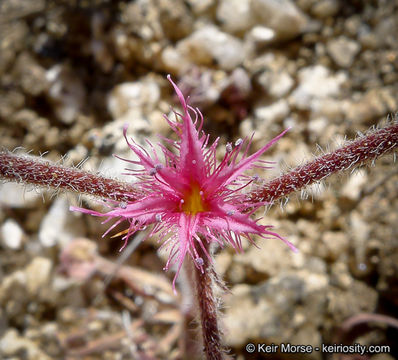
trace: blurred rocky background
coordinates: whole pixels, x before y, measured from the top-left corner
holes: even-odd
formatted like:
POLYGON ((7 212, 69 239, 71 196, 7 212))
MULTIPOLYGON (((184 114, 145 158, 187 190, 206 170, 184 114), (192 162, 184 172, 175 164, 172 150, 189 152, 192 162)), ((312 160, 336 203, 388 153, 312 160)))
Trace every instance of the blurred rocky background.
MULTIPOLYGON (((168 72, 205 116, 205 130, 224 144, 254 133, 253 151, 290 125, 292 129, 267 154, 266 159, 276 162, 273 169, 258 175, 269 179, 284 171, 340 144, 345 137, 354 139, 398 110, 398 4, 397 0, 143 0, 129 1, 81 0, 59 1, 1 0, 0 5, 0 147, 12 150, 21 148, 43 158, 121 178, 125 164, 111 155, 133 158, 122 136, 122 125, 129 123, 129 134, 144 147, 147 139, 157 143, 156 134, 171 135, 163 116, 177 102, 165 77, 168 72)), ((343 356, 315 352, 300 356, 289 354, 247 354, 245 343, 291 343, 317 346, 332 342, 390 345, 391 354, 368 354, 366 359, 388 360, 396 358, 398 332, 393 325, 398 306, 398 173, 394 156, 388 156, 363 169, 330 179, 267 209, 263 221, 295 244, 301 252, 294 254, 278 240, 258 240, 258 248, 244 244, 245 252, 238 255, 228 248, 218 252, 216 265, 231 291, 223 296, 222 317, 226 344, 237 359, 343 359, 343 356), (376 319, 369 313, 386 315, 376 319)), ((68 212, 69 205, 101 206, 92 200, 3 182, 0 186, 0 359, 178 359, 181 335, 180 297, 173 296, 170 283, 173 273, 163 273, 164 255, 158 255, 156 239, 147 240, 121 265, 120 238, 101 237, 106 228, 99 219, 68 212)), ((344 359, 362 359, 366 357, 344 355, 344 359)))

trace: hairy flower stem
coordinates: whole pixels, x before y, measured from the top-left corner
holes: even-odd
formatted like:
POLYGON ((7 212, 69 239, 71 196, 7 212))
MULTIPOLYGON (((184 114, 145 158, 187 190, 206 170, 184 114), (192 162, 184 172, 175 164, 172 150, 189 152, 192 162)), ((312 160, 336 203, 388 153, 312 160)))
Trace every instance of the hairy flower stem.
POLYGON ((367 162, 373 161, 385 154, 397 148, 398 142, 398 123, 396 122, 391 125, 373 132, 347 144, 331 153, 320 156, 304 165, 297 167, 283 175, 268 182, 260 186, 249 194, 249 199, 253 202, 261 202, 263 201, 271 203, 277 200, 340 171, 360 166, 367 162))
POLYGON ((36 185, 51 188, 56 190, 61 189, 75 192, 83 194, 88 194, 97 197, 119 201, 130 200, 139 197, 133 185, 128 183, 119 181, 88 172, 75 168, 67 167, 46 161, 39 158, 23 155, 18 155, 8 152, 0 152, 0 177, 10 181, 36 185))
POLYGON ((198 312, 198 305, 196 301, 196 289, 195 282, 196 284, 195 266, 191 258, 187 258, 184 262, 179 280, 180 284, 181 299, 180 306, 183 317, 181 325, 181 335, 179 341, 180 355, 180 359, 199 360, 203 358, 203 353, 201 344, 198 340, 198 328, 197 324, 198 312))
POLYGON ((202 258, 205 263, 203 267, 204 271, 203 272, 195 266, 192 267, 195 269, 195 274, 197 297, 197 301, 199 308, 201 324, 204 352, 207 360, 220 360, 224 359, 221 342, 221 337, 218 322, 218 314, 217 303, 212 289, 216 286, 215 281, 215 277, 216 275, 214 271, 213 266, 209 259, 203 254, 202 258))

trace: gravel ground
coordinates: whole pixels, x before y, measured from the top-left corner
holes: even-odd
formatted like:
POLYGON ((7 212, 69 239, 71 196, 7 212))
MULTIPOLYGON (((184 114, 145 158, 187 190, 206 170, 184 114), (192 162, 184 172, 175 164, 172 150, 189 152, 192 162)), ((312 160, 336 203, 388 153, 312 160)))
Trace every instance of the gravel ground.
MULTIPOLYGON (((170 73, 194 106, 199 106, 205 117, 205 130, 224 144, 254 133, 253 151, 289 126, 293 128, 266 155, 276 166, 260 176, 268 179, 319 154, 386 122, 387 117, 398 110, 398 3, 394 0, 365 1, 313 0, 218 0, 56 1, 2 0, 0 4, 0 146, 10 150, 19 148, 44 158, 129 180, 121 175, 125 165, 111 154, 132 158, 121 133, 124 124, 129 123, 129 134, 144 146, 146 138, 157 143, 156 134, 171 135, 163 116, 176 101, 165 75, 170 73)), ((245 252, 241 255, 228 248, 217 253, 216 265, 231 292, 221 295, 225 343, 237 359, 392 359, 397 358, 397 330, 392 326, 398 305, 398 173, 394 156, 386 156, 368 167, 329 179, 268 209, 262 220, 296 245, 300 253, 294 254, 278 240, 258 240, 258 248, 244 244, 245 252), (342 355, 315 351, 306 354, 246 352, 247 343, 316 345, 336 343, 390 346, 390 354, 342 355)), ((101 236, 106 228, 95 218, 69 212, 69 204, 101 208, 93 199, 2 182, 0 190, 0 359, 178 359, 182 330, 181 295, 174 296, 171 288, 172 272, 164 273, 165 254, 157 254, 156 238, 147 240, 121 266, 120 239, 101 236)))

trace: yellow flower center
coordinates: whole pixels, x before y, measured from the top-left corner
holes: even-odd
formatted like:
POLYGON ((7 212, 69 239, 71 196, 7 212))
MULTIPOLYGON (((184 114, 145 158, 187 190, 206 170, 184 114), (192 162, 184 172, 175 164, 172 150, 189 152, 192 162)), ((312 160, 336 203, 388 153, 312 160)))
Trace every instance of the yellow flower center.
POLYGON ((193 215, 195 215, 200 212, 204 212, 209 210, 209 208, 205 201, 204 202, 203 194, 197 184, 194 184, 191 188, 189 192, 184 197, 184 201, 182 205, 182 209, 185 213, 193 215))

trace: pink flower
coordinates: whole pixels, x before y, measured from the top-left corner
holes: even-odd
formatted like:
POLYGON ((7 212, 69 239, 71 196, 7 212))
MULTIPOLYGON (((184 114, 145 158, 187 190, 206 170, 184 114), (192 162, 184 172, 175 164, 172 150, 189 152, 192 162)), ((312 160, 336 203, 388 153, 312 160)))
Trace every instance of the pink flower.
POLYGON ((103 236, 126 219, 130 224, 123 237, 126 242, 137 231, 149 225, 154 225, 148 236, 158 233, 163 247, 169 247, 169 258, 164 269, 168 270, 172 265, 177 264, 177 269, 173 284, 173 288, 186 255, 191 256, 196 267, 204 272, 204 261, 199 254, 198 249, 211 260, 208 250, 208 244, 214 242, 222 246, 228 242, 238 252, 242 251, 241 236, 246 237, 253 243, 252 235, 256 234, 264 238, 276 237, 284 241, 294 250, 294 246, 274 232, 270 231, 271 226, 258 225, 258 220, 250 219, 253 212, 265 203, 250 203, 242 189, 252 182, 253 178, 243 174, 246 170, 256 167, 267 168, 266 163, 258 158, 281 137, 286 133, 287 129, 255 153, 248 157, 248 151, 251 141, 237 140, 234 146, 227 144, 225 156, 219 164, 216 160, 216 150, 219 138, 208 148, 209 136, 202 131, 203 117, 200 111, 189 106, 180 90, 168 75, 183 109, 183 114, 175 112, 176 122, 164 117, 178 137, 179 141, 163 138, 176 152, 171 151, 163 145, 159 144, 164 157, 163 163, 159 158, 152 144, 148 142, 152 150, 151 155, 143 148, 134 142, 127 139, 127 126, 123 130, 128 145, 138 157, 137 161, 124 160, 136 165, 140 165, 140 170, 130 170, 139 180, 136 184, 144 196, 138 200, 116 203, 110 211, 104 214, 96 211, 72 207, 72 211, 79 211, 96 216, 107 216, 106 222, 114 218, 118 219, 103 236), (244 147, 243 156, 238 155, 244 147), (196 117, 192 122, 191 114, 196 117))

